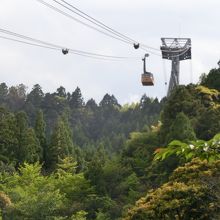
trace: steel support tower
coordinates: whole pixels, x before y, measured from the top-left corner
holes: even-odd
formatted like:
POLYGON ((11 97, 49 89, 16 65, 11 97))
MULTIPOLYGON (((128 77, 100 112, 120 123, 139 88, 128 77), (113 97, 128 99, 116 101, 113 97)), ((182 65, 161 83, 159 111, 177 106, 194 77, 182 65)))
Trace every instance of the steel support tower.
POLYGON ((172 66, 170 79, 167 96, 169 96, 170 95, 172 90, 178 85, 179 85, 179 77, 180 65, 180 61, 184 60, 191 59, 191 39, 189 38, 161 38, 162 42, 162 46, 160 48, 162 53, 162 57, 163 59, 167 59, 172 61, 172 66))

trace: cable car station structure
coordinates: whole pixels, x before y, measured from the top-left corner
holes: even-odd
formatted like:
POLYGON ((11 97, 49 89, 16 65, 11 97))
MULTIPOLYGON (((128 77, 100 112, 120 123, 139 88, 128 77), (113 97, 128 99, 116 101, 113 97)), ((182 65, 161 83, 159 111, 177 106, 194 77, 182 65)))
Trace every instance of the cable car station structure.
POLYGON ((162 46, 160 48, 162 53, 162 57, 163 59, 167 59, 172 61, 172 66, 171 73, 168 90, 167 96, 169 96, 170 95, 172 90, 178 85, 179 85, 179 77, 180 65, 180 61, 191 59, 191 39, 189 38, 161 38, 162 42, 162 46))

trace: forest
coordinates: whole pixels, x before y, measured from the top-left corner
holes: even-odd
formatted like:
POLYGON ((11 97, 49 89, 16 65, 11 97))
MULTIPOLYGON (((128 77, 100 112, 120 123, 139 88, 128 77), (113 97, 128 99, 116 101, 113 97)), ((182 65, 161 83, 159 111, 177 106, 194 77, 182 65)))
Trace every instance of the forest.
POLYGON ((9 87, 4 82, 0 84, 0 219, 5 220, 145 220, 220 220, 220 68, 211 70, 206 74, 202 74, 198 84, 180 85, 173 91, 171 95, 160 100, 143 95, 138 103, 133 103, 121 105, 113 94, 106 94, 98 104, 93 98, 85 102, 79 86, 72 92, 67 92, 65 88, 61 86, 53 93, 44 93, 40 85, 34 85, 31 91, 27 92, 26 86, 22 84, 9 87))

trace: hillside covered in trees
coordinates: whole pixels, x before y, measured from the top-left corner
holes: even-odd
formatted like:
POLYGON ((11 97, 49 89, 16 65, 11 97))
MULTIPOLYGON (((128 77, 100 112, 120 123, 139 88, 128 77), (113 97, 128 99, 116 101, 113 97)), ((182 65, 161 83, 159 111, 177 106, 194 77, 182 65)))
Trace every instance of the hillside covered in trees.
POLYGON ((161 100, 152 99, 143 94, 140 102, 121 106, 113 95, 106 94, 98 105, 92 98, 85 103, 79 88, 70 94, 62 87, 58 88, 56 92, 44 94, 40 85, 35 85, 29 93, 26 92, 26 87, 22 84, 8 88, 5 83, 0 83, 0 201, 1 219, 71 220, 147 220, 176 220, 205 220, 220 219, 220 86, 220 69, 213 69, 207 75, 203 74, 200 81, 197 85, 178 86, 169 97, 161 100))
POLYGON ((32 90, 27 95, 26 86, 22 84, 8 88, 5 83, 0 83, 0 105, 7 111, 14 114, 14 117, 21 118, 16 114, 22 114, 23 118, 23 122, 26 126, 34 128, 38 122, 44 124, 42 125, 46 135, 46 139, 49 140, 54 130, 56 130, 57 126, 61 126, 61 121, 66 121, 65 126, 71 128, 71 139, 73 143, 81 148, 86 148, 87 146, 96 148, 101 145, 105 147, 110 153, 118 151, 128 137, 130 132, 134 131, 149 130, 151 124, 153 124, 158 121, 160 112, 162 108, 164 101, 159 102, 158 99, 152 99, 144 95, 142 97, 139 103, 128 104, 121 106, 113 95, 106 94, 98 105, 94 99, 90 99, 85 104, 80 88, 77 87, 73 93, 66 92, 64 87, 59 87, 56 92, 44 94, 40 85, 34 85, 32 90))

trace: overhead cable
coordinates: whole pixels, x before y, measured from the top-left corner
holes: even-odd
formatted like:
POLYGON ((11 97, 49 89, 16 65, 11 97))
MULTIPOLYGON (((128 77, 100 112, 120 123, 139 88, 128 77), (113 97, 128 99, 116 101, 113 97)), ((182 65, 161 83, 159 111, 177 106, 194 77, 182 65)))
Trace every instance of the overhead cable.
POLYGON ((115 36, 99 29, 80 20, 65 12, 50 4, 45 2, 46 1, 40 0, 35 0, 42 4, 59 13, 75 21, 88 27, 89 28, 99 32, 105 35, 118 40, 131 45, 133 44, 129 41, 115 36))
POLYGON ((73 49, 63 46, 58 45, 40 40, 30 37, 13 32, 8 30, 2 29, 0 27, 0 32, 17 38, 21 38, 19 39, 10 38, 2 36, 0 37, 2 38, 15 41, 22 43, 28 44, 33 46, 37 46, 49 49, 57 50, 61 50, 64 48, 68 48, 69 52, 73 53, 74 54, 78 54, 100 58, 109 59, 116 59, 120 60, 127 59, 140 59, 136 57, 132 57, 114 56, 108 55, 95 53, 79 50, 73 49), (22 40, 19 40, 21 39, 24 39, 22 40))
MULTIPOLYGON (((133 39, 119 32, 108 26, 79 9, 71 4, 64 0, 60 0, 62 2, 59 2, 59 0, 53 0, 52 1, 66 9, 86 20, 99 27, 100 28, 97 28, 76 18, 71 15, 48 3, 42 0, 35 0, 46 6, 65 16, 70 18, 77 22, 86 26, 107 36, 131 45, 133 45, 137 43, 140 44, 140 48, 143 50, 148 52, 154 55, 160 56, 162 55, 156 54, 157 53, 150 51, 152 50, 166 52, 170 52, 167 50, 163 50, 147 45, 143 43, 138 43, 139 41, 133 39)), ((172 51, 175 52, 181 52, 184 50, 175 50, 177 51, 172 51)))
POLYGON ((56 0, 51 0, 53 1, 65 8, 81 17, 95 25, 96 25, 101 28, 125 40, 126 41, 130 42, 131 44, 135 43, 139 43, 134 40, 120 33, 109 27, 103 23, 95 19, 78 9, 72 5, 65 1, 61 0, 61 2, 65 3, 66 5, 65 5, 61 3, 60 2, 56 0), (71 8, 67 7, 66 4, 71 7, 71 8), (77 10, 78 11, 74 11, 73 9, 77 10))
MULTIPOLYGON (((139 43, 139 41, 133 39, 119 32, 96 19, 79 9, 71 4, 64 0, 59 0, 74 9, 77 11, 75 11, 71 10, 71 11, 76 14, 86 19, 93 23, 94 22, 95 22, 97 26, 98 24, 101 25, 102 29, 104 26, 105 30, 107 28, 108 31, 110 31, 115 34, 119 36, 125 38, 123 39, 129 40, 132 44, 137 43, 139 43), (80 13, 83 14, 81 15, 80 15, 80 13), (81 16, 83 15, 86 15, 84 16, 81 16), (84 17, 86 16, 87 17, 87 18, 84 17), (79 13, 77 13, 78 11, 79 13)), ((140 45, 146 48, 158 51, 160 51, 160 49, 152 47, 142 43, 140 43, 140 45)), ((56 2, 66 8, 66 6, 64 6, 56 0, 51 0, 55 2, 56 2)), ((70 9, 68 8, 69 11, 70 9)))
MULTIPOLYGON (((59 0, 52 0, 54 2, 65 8, 81 17, 94 24, 101 28, 105 29, 105 30, 110 32, 113 34, 117 35, 117 36, 122 38, 128 41, 130 41, 131 44, 135 44, 139 42, 119 32, 96 19, 79 9, 71 4, 64 0, 60 0, 62 2, 59 2, 59 0), (63 2, 64 4, 60 3, 63 2), (72 8, 69 8, 70 6, 72 8), (67 7, 68 5, 69 7, 67 7), (64 5, 65 4, 67 5, 64 5)), ((151 46, 145 45, 147 44, 140 43, 141 47, 148 49, 147 51, 152 50, 167 52, 169 52, 165 50, 161 50, 157 48, 151 46)), ((177 50, 174 52, 182 52, 182 50, 177 50)))
MULTIPOLYGON (((0 38, 7 40, 8 40, 21 43, 33 46, 49 49, 60 51, 60 49, 46 46, 34 43, 26 42, 27 41, 18 40, 16 39, 3 36, 0 35, 0 38)), ((113 61, 123 61, 121 60, 112 59, 108 58, 110 59, 107 58, 97 57, 84 54, 71 51, 70 52, 70 53, 81 56, 89 58, 98 60, 113 61)))
MULTIPOLYGON (((103 23, 94 18, 93 18, 85 13, 78 9, 77 10, 79 11, 77 12, 72 9, 76 9, 76 7, 75 7, 71 4, 61 0, 61 1, 67 5, 65 5, 56 0, 51 0, 54 2, 74 13, 90 22, 94 25, 98 26, 100 28, 97 28, 89 24, 84 22, 79 19, 74 17, 66 12, 58 8, 53 5, 48 3, 43 0, 35 0, 42 4, 55 11, 77 22, 103 34, 107 36, 115 39, 121 41, 130 45, 134 45, 134 44, 139 42, 137 41, 132 39, 109 27, 103 23), (81 12, 84 15, 80 15, 81 12), (70 6, 71 8, 67 7, 70 6)), ((140 46, 143 50, 155 55, 159 56, 161 56, 149 50, 153 50, 160 51, 159 49, 140 43, 140 46)))
POLYGON ((48 49, 56 50, 60 50, 60 49, 44 45, 36 44, 38 43, 33 43, 25 41, 12 38, 0 35, 0 38, 13 41, 29 45, 34 46, 40 47, 48 49))

